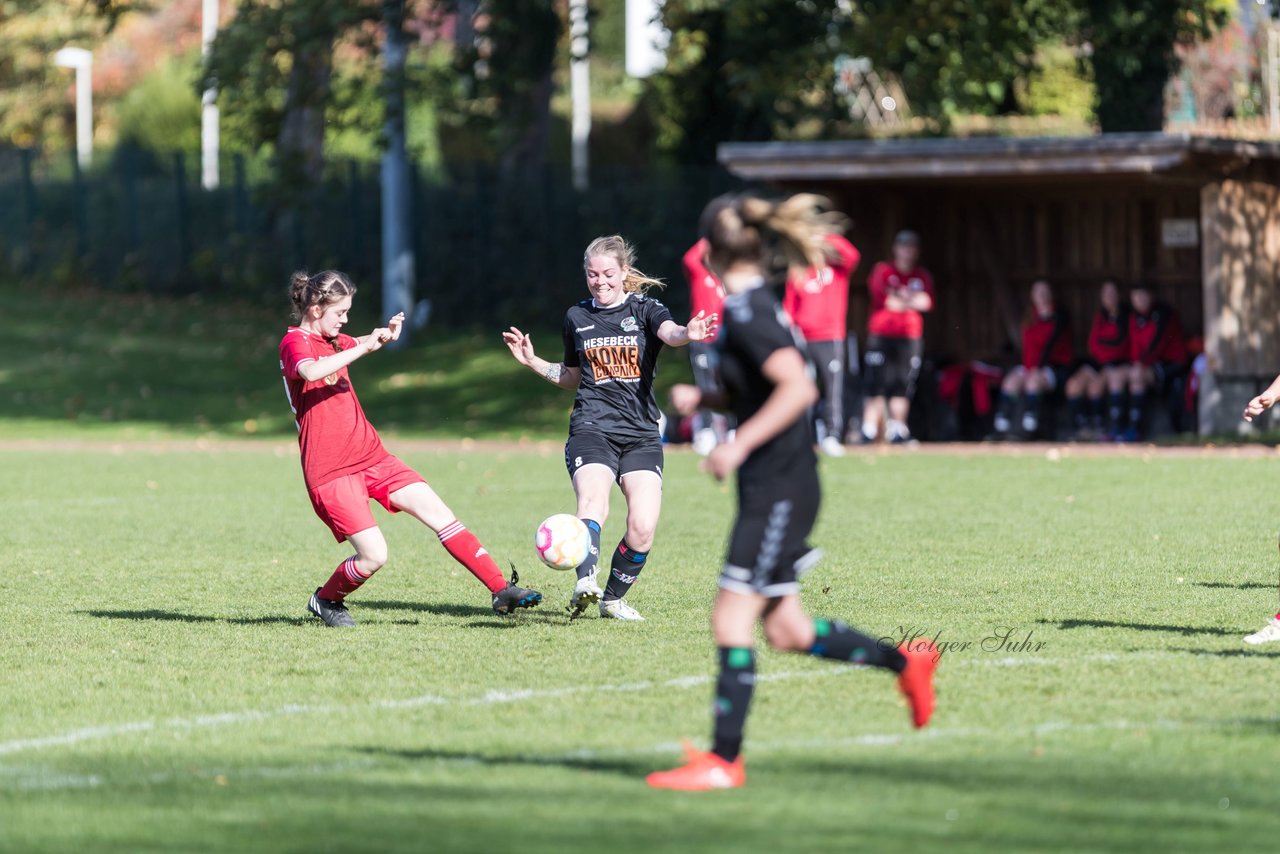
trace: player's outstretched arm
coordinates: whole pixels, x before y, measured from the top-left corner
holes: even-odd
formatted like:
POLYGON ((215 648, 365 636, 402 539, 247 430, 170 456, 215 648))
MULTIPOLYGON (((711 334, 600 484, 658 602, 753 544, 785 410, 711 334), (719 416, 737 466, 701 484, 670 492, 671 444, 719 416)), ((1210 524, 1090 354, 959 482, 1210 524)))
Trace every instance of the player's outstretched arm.
POLYGON ((577 388, 581 379, 581 367, 566 367, 562 362, 552 363, 541 358, 536 355, 530 336, 521 332, 517 327, 512 327, 502 333, 503 340, 514 357, 519 363, 528 367, 549 382, 562 388, 571 389, 577 388))
POLYGON ((681 326, 670 320, 664 321, 657 331, 657 337, 669 346, 682 346, 692 341, 702 341, 714 335, 718 327, 718 314, 714 313, 709 315, 701 311, 690 320, 686 326, 681 326))
POLYGON ((332 355, 300 363, 297 368, 298 374, 306 381, 313 382, 324 378, 349 365, 366 354, 379 350, 386 342, 397 339, 405 316, 401 313, 391 319, 388 326, 374 329, 370 334, 355 339, 357 346, 340 351, 332 355))
POLYGON ((1251 422, 1254 418, 1272 407, 1280 395, 1280 376, 1278 376, 1266 390, 1249 401, 1244 410, 1243 415, 1244 420, 1251 422))
POLYGON ((683 416, 691 415, 703 408, 719 410, 727 409, 729 401, 722 391, 704 391, 695 385, 687 384, 675 384, 669 394, 670 402, 677 413, 683 416))

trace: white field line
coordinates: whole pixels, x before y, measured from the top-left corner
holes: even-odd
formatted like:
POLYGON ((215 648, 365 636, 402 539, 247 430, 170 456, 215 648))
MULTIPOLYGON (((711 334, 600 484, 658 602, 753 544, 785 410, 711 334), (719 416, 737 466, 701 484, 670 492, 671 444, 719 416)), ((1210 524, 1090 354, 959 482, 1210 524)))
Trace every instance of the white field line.
MULTIPOLYGON (((290 704, 273 709, 245 710, 162 720, 150 720, 92 726, 51 735, 0 742, 0 756, 72 745, 130 734, 212 728, 303 715, 345 713, 365 709, 399 710, 435 706, 461 708, 555 699, 583 694, 633 693, 667 689, 683 689, 710 684, 711 675, 689 675, 658 682, 647 681, 609 685, 579 685, 548 689, 494 690, 474 698, 451 698, 430 694, 398 699, 381 699, 358 704, 334 704, 322 705, 290 704)), ((1111 653, 1065 658, 1043 656, 1009 657, 997 659, 962 659, 949 666, 994 666, 1005 667, 1071 665, 1089 661, 1105 662, 1169 656, 1173 653, 1149 652, 1123 655, 1111 653)), ((762 682, 818 678, 848 673, 862 668, 851 666, 832 666, 811 671, 762 674, 757 679, 762 682)))

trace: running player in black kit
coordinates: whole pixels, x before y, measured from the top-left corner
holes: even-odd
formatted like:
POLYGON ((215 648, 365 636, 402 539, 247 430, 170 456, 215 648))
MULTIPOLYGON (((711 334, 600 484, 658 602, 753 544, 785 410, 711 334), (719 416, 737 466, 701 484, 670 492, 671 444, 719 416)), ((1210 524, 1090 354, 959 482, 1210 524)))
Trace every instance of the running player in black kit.
POLYGON ((767 643, 777 649, 893 670, 911 706, 915 727, 925 726, 934 708, 932 677, 938 653, 930 641, 914 641, 894 650, 836 620, 812 619, 800 606, 798 577, 821 557, 807 542, 821 500, 814 440, 806 413, 819 396, 802 344, 766 283, 767 258, 784 256, 792 269, 826 264, 824 235, 838 231, 841 216, 823 212, 821 197, 801 194, 776 203, 748 195, 719 197, 703 213, 701 227, 710 244, 708 263, 726 287, 725 322, 717 340, 722 390, 709 396, 690 384, 673 387, 672 402, 681 413, 701 406, 730 407, 739 421, 734 439, 717 446, 706 459, 706 468, 720 481, 737 471, 738 512, 711 617, 720 663, 714 706, 715 719, 712 751, 703 753, 687 747, 686 765, 647 776, 651 787, 692 791, 736 787, 745 783, 745 768, 740 752, 744 726, 755 683, 754 626, 762 622, 767 643))
POLYGON ((562 362, 551 363, 537 356, 529 336, 513 326, 502 335, 513 356, 552 384, 576 391, 565 456, 577 499, 577 514, 586 524, 592 536, 592 552, 577 569, 577 581, 570 602, 571 616, 576 618, 597 601, 601 617, 636 621, 644 618, 623 599, 644 567, 653 539, 661 508, 663 453, 658 426, 659 413, 653 390, 658 355, 663 345, 680 346, 709 337, 716 330, 717 316, 699 313, 684 327, 674 322, 666 306, 644 294, 650 287, 663 285, 634 268, 635 250, 620 235, 596 238, 583 253, 589 298, 568 309, 563 326, 564 354, 562 362), (616 479, 628 504, 626 531, 612 555, 610 576, 603 592, 596 581, 601 529, 608 515, 610 491, 616 479))

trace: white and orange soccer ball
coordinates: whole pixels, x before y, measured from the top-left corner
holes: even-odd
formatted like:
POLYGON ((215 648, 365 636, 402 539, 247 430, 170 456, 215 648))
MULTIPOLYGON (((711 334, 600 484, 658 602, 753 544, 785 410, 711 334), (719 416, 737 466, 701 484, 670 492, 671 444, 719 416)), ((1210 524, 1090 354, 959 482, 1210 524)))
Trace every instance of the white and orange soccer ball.
POLYGON ((582 520, 570 514, 557 514, 549 517, 540 524, 535 535, 535 548, 540 559, 549 567, 559 570, 572 570, 587 558, 591 548, 591 538, 586 525, 582 520))

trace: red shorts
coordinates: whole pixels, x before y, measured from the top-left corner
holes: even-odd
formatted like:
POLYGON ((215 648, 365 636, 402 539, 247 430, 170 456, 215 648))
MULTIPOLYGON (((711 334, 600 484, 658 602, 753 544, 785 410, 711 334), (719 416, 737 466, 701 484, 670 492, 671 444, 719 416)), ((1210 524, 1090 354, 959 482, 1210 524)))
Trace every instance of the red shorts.
POLYGON ((316 513, 331 530, 339 543, 350 535, 376 526, 368 500, 376 500, 390 512, 398 512, 390 503, 390 494, 410 484, 426 481, 416 471, 390 453, 364 470, 329 481, 309 490, 309 495, 316 513))

